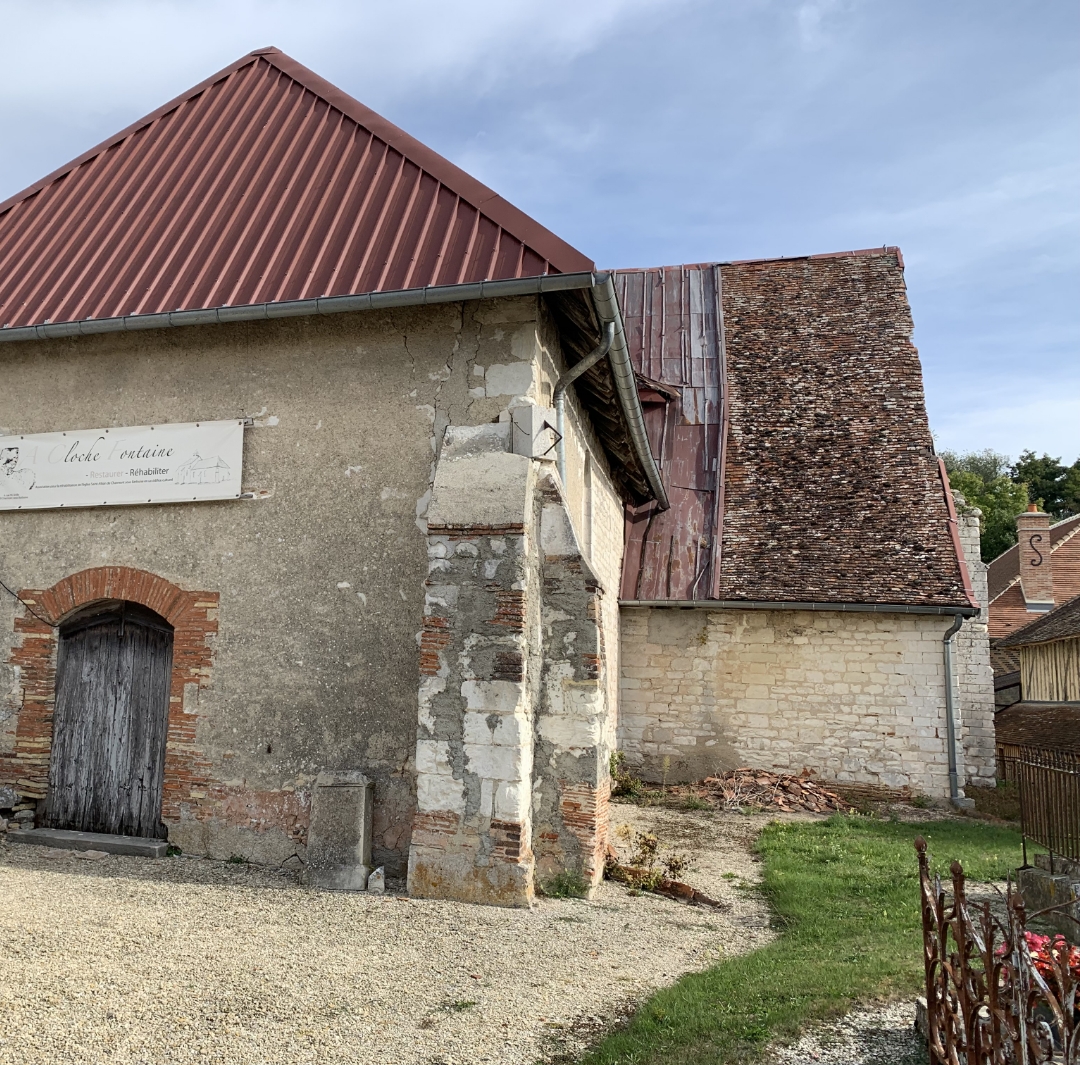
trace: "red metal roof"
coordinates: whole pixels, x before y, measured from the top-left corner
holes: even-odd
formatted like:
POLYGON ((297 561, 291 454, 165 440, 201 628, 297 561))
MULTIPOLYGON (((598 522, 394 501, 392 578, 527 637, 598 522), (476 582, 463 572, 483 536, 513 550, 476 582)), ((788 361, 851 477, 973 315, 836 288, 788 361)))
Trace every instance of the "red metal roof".
POLYGON ((590 260, 466 173, 275 48, 253 52, 0 205, 0 325, 16 326, 280 301, 592 270, 590 260))

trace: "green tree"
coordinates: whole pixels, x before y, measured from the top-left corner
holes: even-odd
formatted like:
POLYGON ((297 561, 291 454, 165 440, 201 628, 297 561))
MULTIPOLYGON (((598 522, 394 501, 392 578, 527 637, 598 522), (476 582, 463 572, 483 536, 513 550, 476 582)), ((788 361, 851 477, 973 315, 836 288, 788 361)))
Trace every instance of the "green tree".
POLYGON ((952 488, 963 494, 968 503, 982 510, 980 550, 983 562, 990 562, 1017 541, 1015 519, 1028 505, 1028 492, 1024 483, 1016 483, 1010 476, 1009 458, 989 450, 962 454, 947 451, 940 453, 948 472, 952 488))
POLYGON ((1039 458, 1031 449, 1022 453, 1010 472, 1013 482, 1027 485, 1029 498, 1041 502, 1043 509, 1055 518, 1061 519, 1080 512, 1080 459, 1070 467, 1063 465, 1060 457, 1054 458, 1045 453, 1039 458))

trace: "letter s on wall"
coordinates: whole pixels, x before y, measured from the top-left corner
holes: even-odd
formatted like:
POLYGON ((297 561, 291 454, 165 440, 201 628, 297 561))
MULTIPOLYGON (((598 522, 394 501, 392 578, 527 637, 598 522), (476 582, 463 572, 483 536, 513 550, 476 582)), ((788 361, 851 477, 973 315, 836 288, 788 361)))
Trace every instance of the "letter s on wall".
POLYGON ((1029 539, 1029 545, 1034 552, 1037 558, 1030 561, 1029 566, 1036 567, 1042 565, 1043 561, 1043 556, 1036 546, 1036 542, 1041 542, 1043 538, 1041 534, 1034 534, 1029 539))

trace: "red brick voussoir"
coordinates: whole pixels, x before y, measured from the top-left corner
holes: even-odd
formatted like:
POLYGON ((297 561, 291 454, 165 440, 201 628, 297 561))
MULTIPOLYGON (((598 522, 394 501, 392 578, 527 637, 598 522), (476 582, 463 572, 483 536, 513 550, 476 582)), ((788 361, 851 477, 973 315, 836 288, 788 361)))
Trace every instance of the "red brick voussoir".
POLYGON ((20 638, 8 662, 17 668, 22 697, 19 705, 14 746, 10 754, 0 756, 0 783, 12 785, 26 799, 42 799, 47 787, 51 751, 57 645, 57 625, 81 606, 107 598, 135 602, 158 613, 174 627, 174 637, 162 817, 166 823, 178 821, 182 804, 197 806, 210 787, 209 767, 195 743, 196 715, 185 711, 184 692, 186 685, 208 686, 212 662, 211 637, 217 633, 219 596, 216 592, 188 591, 148 571, 119 566, 103 566, 80 571, 43 590, 23 589, 18 595, 41 619, 27 610, 15 618, 15 632, 20 638))

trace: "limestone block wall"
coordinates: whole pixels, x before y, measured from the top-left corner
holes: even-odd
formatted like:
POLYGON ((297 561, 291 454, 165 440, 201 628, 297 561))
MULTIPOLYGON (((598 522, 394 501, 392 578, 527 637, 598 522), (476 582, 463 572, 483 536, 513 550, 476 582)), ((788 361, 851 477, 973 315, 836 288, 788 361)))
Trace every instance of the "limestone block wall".
POLYGON ((980 614, 966 620, 954 639, 954 658, 957 689, 957 696, 966 780, 974 784, 990 784, 994 782, 996 771, 994 722, 994 691, 988 628, 987 565, 981 561, 980 544, 981 510, 967 506, 962 495, 954 493, 957 506, 959 534, 976 600, 980 606, 980 614))
POLYGON ((622 617, 622 654, 619 744, 632 765, 654 780, 666 772, 669 780, 687 780, 739 765, 798 772, 807 768, 823 779, 909 789, 935 797, 948 796, 942 639, 951 617, 831 612, 625 608, 622 617))

